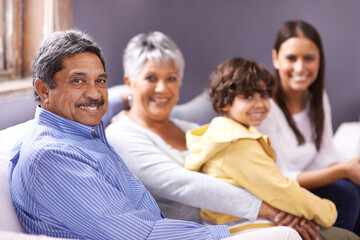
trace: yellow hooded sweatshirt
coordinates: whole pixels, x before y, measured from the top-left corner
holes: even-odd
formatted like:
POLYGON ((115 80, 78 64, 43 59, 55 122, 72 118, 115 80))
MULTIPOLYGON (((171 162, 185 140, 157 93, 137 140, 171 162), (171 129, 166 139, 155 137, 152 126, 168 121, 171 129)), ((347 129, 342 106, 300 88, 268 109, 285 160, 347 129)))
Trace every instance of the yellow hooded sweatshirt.
MULTIPOLYGON (((258 197, 272 206, 282 211, 314 221, 320 225, 325 227, 329 227, 333 225, 336 219, 337 215, 335 204, 329 200, 320 198, 300 186, 296 180, 284 177, 275 164, 275 154, 273 150, 270 146, 270 141, 268 137, 260 133, 253 127, 247 128, 240 124, 230 119, 223 117, 216 117, 208 124, 187 132, 186 137, 188 149, 192 152, 186 159, 185 166, 188 169, 201 172, 223 180, 229 183, 246 189, 258 197)), ((201 216, 205 219, 209 220, 217 224, 222 224, 241 219, 235 217, 202 209, 201 216)))

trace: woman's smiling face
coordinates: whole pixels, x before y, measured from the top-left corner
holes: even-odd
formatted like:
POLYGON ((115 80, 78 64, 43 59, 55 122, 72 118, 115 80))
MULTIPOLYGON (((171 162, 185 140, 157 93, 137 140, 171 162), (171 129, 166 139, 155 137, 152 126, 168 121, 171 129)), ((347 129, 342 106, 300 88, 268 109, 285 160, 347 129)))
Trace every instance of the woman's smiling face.
POLYGON ((135 77, 134 79, 128 79, 126 82, 129 87, 133 97, 133 105, 130 111, 134 111, 140 118, 158 121, 167 120, 172 109, 178 100, 180 87, 181 84, 178 70, 175 66, 172 61, 159 63, 149 60, 147 60, 142 67, 139 73, 135 77))
POLYGON ((297 91, 303 92, 307 91, 309 87, 313 84, 316 79, 318 75, 320 63, 320 55, 319 50, 315 43, 309 39, 303 36, 299 37, 293 37, 288 39, 281 44, 279 51, 273 50, 273 63, 274 67, 278 70, 282 87, 285 92, 299 92, 297 91))

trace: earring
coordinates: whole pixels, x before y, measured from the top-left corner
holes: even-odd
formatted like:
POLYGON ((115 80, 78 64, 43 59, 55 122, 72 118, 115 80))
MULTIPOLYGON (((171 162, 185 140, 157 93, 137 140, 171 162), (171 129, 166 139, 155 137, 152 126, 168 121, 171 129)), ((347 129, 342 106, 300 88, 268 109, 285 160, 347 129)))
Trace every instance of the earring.
POLYGON ((125 104, 125 108, 128 109, 130 109, 133 103, 133 97, 130 93, 128 96, 127 94, 127 103, 125 104))

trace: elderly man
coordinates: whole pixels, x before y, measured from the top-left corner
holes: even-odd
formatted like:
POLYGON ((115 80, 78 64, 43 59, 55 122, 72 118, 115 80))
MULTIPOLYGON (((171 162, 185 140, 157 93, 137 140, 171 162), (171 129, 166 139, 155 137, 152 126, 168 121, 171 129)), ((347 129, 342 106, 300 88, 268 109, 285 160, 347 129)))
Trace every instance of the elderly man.
MULTIPOLYGON (((107 79, 104 60, 99 47, 90 37, 78 31, 55 32, 45 40, 36 55, 33 65, 33 81, 35 98, 39 105, 36 110, 35 123, 15 147, 10 164, 10 188, 18 217, 28 232, 64 238, 103 239, 220 239, 230 236, 226 226, 204 226, 190 222, 164 218, 154 199, 141 183, 128 169, 120 157, 107 142, 101 120, 108 108, 107 79)), ((286 228, 284 239, 297 239, 298 235, 286 228)))

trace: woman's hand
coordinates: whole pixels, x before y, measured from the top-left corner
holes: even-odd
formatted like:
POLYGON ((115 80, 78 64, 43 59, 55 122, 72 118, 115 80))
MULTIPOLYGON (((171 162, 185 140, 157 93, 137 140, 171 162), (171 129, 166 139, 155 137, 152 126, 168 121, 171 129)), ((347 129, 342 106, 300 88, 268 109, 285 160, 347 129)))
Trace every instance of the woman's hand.
POLYGON ((298 217, 291 214, 280 211, 275 217, 274 222, 279 226, 287 226, 295 229, 301 236, 304 240, 317 240, 319 239, 315 231, 320 229, 319 226, 312 222, 303 218, 298 217))
POLYGON ((263 202, 260 208, 259 213, 259 217, 263 217, 268 219, 278 226, 286 226, 294 228, 301 236, 304 240, 315 240, 319 239, 315 231, 321 229, 317 225, 312 222, 302 218, 295 216, 291 214, 280 211, 277 209, 264 202, 263 202))
POLYGON ((341 163, 344 167, 345 173, 345 177, 349 179, 358 185, 360 185, 360 157, 357 157, 343 163, 341 163))
POLYGON ((280 211, 276 216, 275 215, 274 222, 279 226, 286 226, 294 228, 296 226, 300 223, 301 218, 285 212, 280 211))

